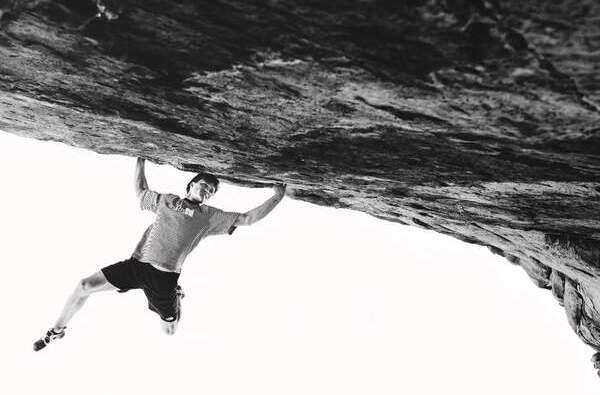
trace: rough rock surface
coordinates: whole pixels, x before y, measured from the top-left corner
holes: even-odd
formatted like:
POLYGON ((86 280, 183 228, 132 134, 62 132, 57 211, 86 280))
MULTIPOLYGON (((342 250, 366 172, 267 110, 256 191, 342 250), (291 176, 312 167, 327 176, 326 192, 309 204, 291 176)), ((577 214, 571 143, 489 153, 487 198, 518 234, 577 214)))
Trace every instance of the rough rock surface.
POLYGON ((290 184, 292 197, 323 205, 359 210, 385 220, 413 224, 488 247, 524 269, 537 286, 549 289, 565 309, 569 324, 584 342, 600 351, 600 3, 594 0, 471 0, 329 0, 245 0, 168 1, 0 0, 0 130, 44 140, 55 140, 100 152, 140 156, 188 171, 206 169, 243 186, 282 181, 290 184))

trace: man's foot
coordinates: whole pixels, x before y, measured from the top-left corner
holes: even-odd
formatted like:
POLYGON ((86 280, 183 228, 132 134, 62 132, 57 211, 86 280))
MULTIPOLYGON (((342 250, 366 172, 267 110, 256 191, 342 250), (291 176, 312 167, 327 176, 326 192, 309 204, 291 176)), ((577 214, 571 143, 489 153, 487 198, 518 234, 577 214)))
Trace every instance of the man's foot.
POLYGON ((35 342, 33 346, 34 351, 38 351, 44 348, 52 341, 64 337, 66 327, 64 327, 59 330, 52 328, 47 331, 46 335, 35 342))

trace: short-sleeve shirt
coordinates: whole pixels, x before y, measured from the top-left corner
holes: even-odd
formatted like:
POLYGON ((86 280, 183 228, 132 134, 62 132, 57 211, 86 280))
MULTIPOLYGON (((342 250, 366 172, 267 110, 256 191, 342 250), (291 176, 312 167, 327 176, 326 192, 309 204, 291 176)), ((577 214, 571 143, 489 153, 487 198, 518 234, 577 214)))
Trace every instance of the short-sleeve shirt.
POLYGON ((142 209, 156 212, 156 219, 145 231, 132 256, 137 260, 151 264, 166 271, 179 272, 186 257, 197 245, 206 236, 231 233, 235 230, 235 222, 240 213, 223 211, 217 208, 202 204, 198 204, 171 194, 160 194, 150 190, 146 190, 141 194, 140 205, 142 209))

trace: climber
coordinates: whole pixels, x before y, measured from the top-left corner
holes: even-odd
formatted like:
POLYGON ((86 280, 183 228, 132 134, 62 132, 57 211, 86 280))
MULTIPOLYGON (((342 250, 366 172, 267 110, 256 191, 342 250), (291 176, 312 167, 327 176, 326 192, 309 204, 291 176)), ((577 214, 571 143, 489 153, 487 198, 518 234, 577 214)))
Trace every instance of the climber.
POLYGON ((282 200, 286 190, 286 184, 274 186, 275 194, 261 205, 245 213, 228 212, 203 204, 218 190, 219 180, 214 176, 207 173, 198 174, 187 185, 185 199, 172 194, 160 194, 149 189, 144 173, 144 160, 138 157, 135 175, 135 190, 142 209, 149 210, 157 214, 154 223, 148 227, 130 258, 103 268, 99 271, 79 281, 73 293, 68 299, 59 317, 53 327, 49 329, 45 335, 34 343, 34 350, 38 351, 54 340, 64 337, 67 324, 73 316, 83 305, 91 294, 101 291, 115 290, 125 292, 131 289, 143 289, 148 301, 148 308, 160 316, 163 331, 168 334, 172 334, 176 331, 181 312, 181 300, 184 295, 181 289, 177 284, 185 258, 201 239, 211 235, 230 234, 240 225, 251 225, 263 218, 282 200))

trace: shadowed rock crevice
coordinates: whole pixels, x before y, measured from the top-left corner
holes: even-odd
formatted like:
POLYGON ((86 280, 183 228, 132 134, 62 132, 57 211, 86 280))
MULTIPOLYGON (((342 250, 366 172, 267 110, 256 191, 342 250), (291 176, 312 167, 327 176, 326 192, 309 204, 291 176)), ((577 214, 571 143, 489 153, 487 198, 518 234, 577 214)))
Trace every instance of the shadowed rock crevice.
MULTIPOLYGON (((127 0, 14 0, 0 2, 0 130, 43 140, 53 140, 99 152, 139 156, 189 171, 209 171, 238 185, 257 186, 288 182, 291 197, 323 205, 360 210, 383 220, 418 226, 486 247, 523 268, 536 285, 549 290, 564 307, 569 325, 584 342, 600 350, 600 100, 600 5, 597 1, 435 0, 392 1, 376 0, 339 0, 328 2, 288 0, 213 0, 209 1, 127 0)), ((600 368, 600 354, 593 363, 600 368)))

